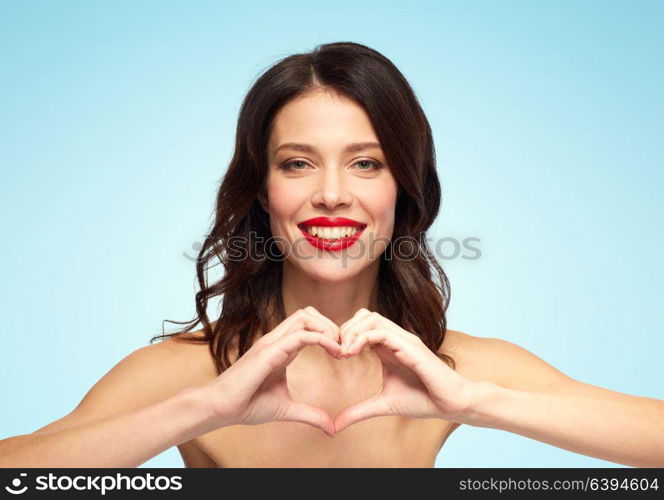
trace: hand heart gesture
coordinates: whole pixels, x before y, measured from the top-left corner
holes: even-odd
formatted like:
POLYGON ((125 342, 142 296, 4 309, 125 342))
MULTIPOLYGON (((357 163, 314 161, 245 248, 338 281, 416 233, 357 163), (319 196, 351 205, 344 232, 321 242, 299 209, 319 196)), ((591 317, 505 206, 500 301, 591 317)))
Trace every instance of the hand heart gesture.
POLYGON ((339 432, 356 422, 378 416, 399 415, 411 418, 443 418, 451 420, 460 419, 470 407, 474 383, 468 380, 449 367, 424 344, 419 337, 405 330, 381 315, 363 308, 339 328, 342 344, 341 352, 343 356, 353 356, 369 343, 382 362, 383 376, 383 386, 377 394, 370 398, 342 409, 335 417, 335 432, 339 432))
POLYGON ((458 374, 437 357, 418 337, 377 313, 362 309, 340 327, 310 306, 291 315, 272 331, 262 337, 230 367, 206 386, 216 422, 221 426, 239 424, 251 425, 273 421, 297 421, 317 427, 331 436, 356 422, 378 416, 397 415, 413 418, 440 418, 460 421, 470 408, 475 384, 458 374), (287 387, 286 368, 305 345, 319 345, 335 358, 354 356, 367 344, 372 347, 382 362, 383 382, 381 390, 369 399, 343 408, 334 420, 322 409, 292 399, 287 387))
POLYGON ((294 421, 308 424, 319 428, 330 436, 334 435, 334 423, 328 413, 321 409, 292 399, 287 386, 286 368, 305 345, 320 345, 333 357, 340 358, 340 348, 338 327, 311 306, 297 311, 288 317, 273 330, 260 338, 233 364, 207 385, 209 397, 218 427, 240 424, 250 425, 276 421, 294 421))

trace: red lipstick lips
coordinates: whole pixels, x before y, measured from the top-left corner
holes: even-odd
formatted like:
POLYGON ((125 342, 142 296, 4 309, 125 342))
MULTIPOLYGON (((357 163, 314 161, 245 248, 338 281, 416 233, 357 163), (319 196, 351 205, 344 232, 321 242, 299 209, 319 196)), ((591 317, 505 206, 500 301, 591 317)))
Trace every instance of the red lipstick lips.
POLYGON ((349 247, 358 239, 367 226, 366 224, 353 220, 341 217, 316 217, 304 221, 298 224, 298 226, 308 242, 317 248, 325 250, 335 251, 339 251, 349 247), (323 227, 352 227, 360 229, 351 236, 334 239, 327 239, 309 234, 308 228, 312 226, 323 227))

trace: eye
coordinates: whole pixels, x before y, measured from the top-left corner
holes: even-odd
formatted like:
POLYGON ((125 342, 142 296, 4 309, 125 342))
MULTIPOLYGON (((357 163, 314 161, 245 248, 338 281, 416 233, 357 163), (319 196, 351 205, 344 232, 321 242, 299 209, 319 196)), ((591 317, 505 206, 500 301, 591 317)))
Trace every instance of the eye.
MULTIPOLYGON (((359 165, 358 170, 363 171, 375 171, 380 170, 384 166, 379 162, 371 160, 360 160, 354 163, 354 165, 359 165)), ((286 162, 279 166, 279 168, 285 171, 301 171, 306 170, 307 162, 300 160, 296 160, 292 161, 286 162)))
MULTIPOLYGON (((365 164, 369 164, 367 168, 359 168, 359 170, 366 171, 378 170, 382 168, 382 164, 376 161, 368 160, 360 160, 355 163, 355 165, 365 164)), ((362 165, 360 166, 364 167, 367 165, 362 165)))
POLYGON ((304 161, 300 160, 297 160, 293 161, 287 162, 283 164, 278 167, 286 171, 299 171, 304 170, 304 168, 300 168, 298 167, 303 167, 307 165, 304 161))

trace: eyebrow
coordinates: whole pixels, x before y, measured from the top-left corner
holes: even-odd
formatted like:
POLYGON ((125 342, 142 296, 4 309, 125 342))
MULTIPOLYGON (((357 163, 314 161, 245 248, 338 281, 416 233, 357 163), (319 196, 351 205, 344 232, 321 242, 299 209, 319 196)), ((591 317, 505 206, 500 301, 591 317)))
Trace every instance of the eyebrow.
MULTIPOLYGON (((379 143, 370 141, 370 142, 349 143, 344 150, 344 153, 357 152, 369 149, 381 149, 381 145, 379 143)), ((290 142, 288 143, 284 143, 280 145, 274 150, 274 154, 283 149, 289 149, 306 152, 317 152, 317 148, 308 144, 290 142)))

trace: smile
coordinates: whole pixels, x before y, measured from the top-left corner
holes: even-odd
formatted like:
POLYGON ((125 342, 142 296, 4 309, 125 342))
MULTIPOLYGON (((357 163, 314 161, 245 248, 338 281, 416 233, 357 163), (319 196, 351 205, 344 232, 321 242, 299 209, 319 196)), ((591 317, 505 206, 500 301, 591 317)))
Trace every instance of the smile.
POLYGON ((310 244, 317 248, 332 251, 340 251, 354 244, 367 226, 366 224, 349 219, 337 217, 332 218, 328 217, 318 217, 301 222, 298 227, 310 244))

